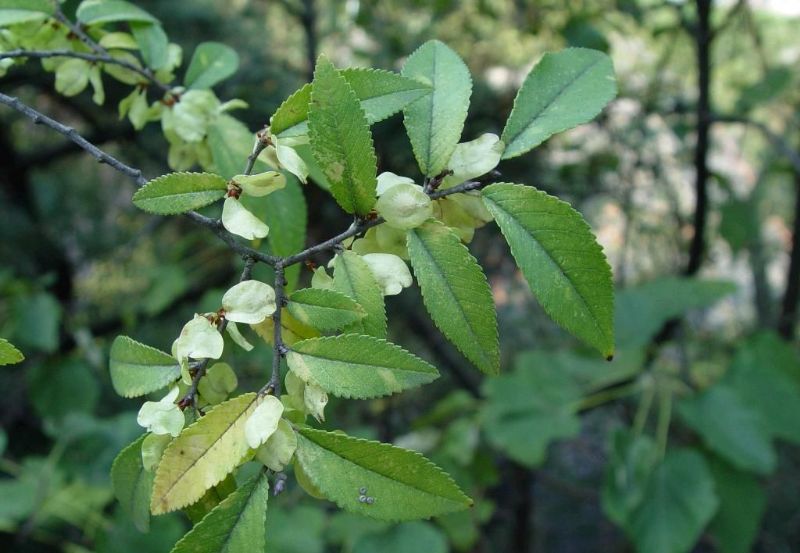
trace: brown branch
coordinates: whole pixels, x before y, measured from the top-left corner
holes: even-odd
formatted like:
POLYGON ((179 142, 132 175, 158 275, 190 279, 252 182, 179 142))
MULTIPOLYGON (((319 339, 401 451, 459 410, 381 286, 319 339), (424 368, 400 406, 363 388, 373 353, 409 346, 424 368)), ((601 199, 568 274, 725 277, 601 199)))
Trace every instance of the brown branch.
POLYGON ((73 51, 68 49, 41 51, 19 49, 0 53, 0 59, 16 59, 20 58, 41 59, 45 59, 59 57, 64 57, 84 60, 93 63, 100 63, 116 65, 127 69, 140 75, 144 80, 144 84, 152 84, 159 88, 166 93, 171 93, 171 87, 155 78, 151 71, 140 67, 125 60, 114 58, 108 53, 97 53, 93 54, 73 51))

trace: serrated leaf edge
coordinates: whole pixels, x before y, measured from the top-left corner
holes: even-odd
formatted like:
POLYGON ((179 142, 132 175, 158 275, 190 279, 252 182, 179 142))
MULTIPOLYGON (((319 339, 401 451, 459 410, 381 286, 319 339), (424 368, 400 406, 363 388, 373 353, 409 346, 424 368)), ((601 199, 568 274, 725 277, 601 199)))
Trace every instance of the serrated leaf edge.
MULTIPOLYGON (((114 345, 117 341, 123 339, 126 341, 131 342, 141 347, 163 355, 170 358, 174 361, 174 366, 179 370, 174 377, 167 380, 161 385, 155 388, 143 387, 141 386, 132 388, 134 391, 127 394, 118 390, 112 377, 112 386, 117 394, 125 398, 130 398, 139 397, 163 388, 173 381, 180 377, 180 367, 178 362, 170 355, 158 349, 143 343, 137 341, 125 335, 118 335, 112 344, 111 352, 113 351, 114 345)), ((112 360, 110 351, 109 356, 109 375, 111 372, 111 366, 112 360)), ((138 364, 138 366, 152 367, 153 365, 138 364)), ((128 363, 136 365, 135 363, 128 363)))
MULTIPOLYGON (((214 173, 206 172, 193 172, 184 171, 178 172, 168 173, 155 178, 149 181, 135 192, 132 198, 133 203, 140 209, 149 213, 161 215, 174 215, 184 213, 189 210, 162 211, 158 211, 150 209, 141 205, 137 202, 157 200, 168 197, 174 197, 211 192, 215 189, 202 190, 193 192, 185 192, 178 194, 172 194, 169 196, 161 196, 141 199, 140 195, 145 191, 153 184, 172 176, 177 175, 187 176, 190 175, 206 175, 219 177, 224 182, 226 182, 224 178, 214 173)), ((202 204, 198 204, 195 209, 209 205, 217 201, 223 197, 225 193, 225 187, 219 189, 220 194, 219 198, 212 199, 202 204)))
MULTIPOLYGON (((223 403, 214 407, 216 409, 228 402, 235 400, 245 395, 252 395, 251 400, 242 411, 226 429, 212 442, 212 446, 222 438, 248 411, 253 404, 259 399, 259 395, 254 392, 250 392, 230 399, 223 403)), ((172 505, 170 510, 158 511, 153 508, 156 506, 155 485, 155 479, 154 477, 154 487, 150 507, 151 514, 164 514, 181 509, 196 502, 202 495, 197 498, 193 501, 172 505)), ((162 455, 162 462, 172 448, 178 447, 177 442, 181 435, 202 422, 204 418, 203 416, 190 425, 184 428, 179 436, 169 442, 162 455)), ((225 479, 230 471, 206 488, 206 489, 215 486, 225 479)), ((162 496, 164 496, 175 487, 174 483, 162 496)), ((235 468, 242 460, 241 458, 233 463, 235 468)), ((199 459, 193 462, 190 469, 198 462, 199 459)), ((158 476, 158 469, 156 469, 155 477, 158 476)), ((210 447, 205 450, 206 453, 210 447)), ((181 478, 186 474, 184 472, 181 478)), ((161 463, 158 464, 160 469, 161 463)))
MULTIPOLYGON (((501 159, 512 159, 528 152, 535 148, 554 135, 575 127, 576 125, 568 124, 557 127, 550 135, 539 142, 510 155, 505 155, 509 150, 509 146, 534 123, 530 122, 514 137, 509 139, 505 132, 509 122, 514 115, 520 98, 520 94, 525 86, 528 76, 532 74, 542 60, 532 67, 515 97, 511 111, 501 134, 501 139, 506 146, 501 159)), ((568 85, 563 87, 557 96, 550 101, 536 116, 534 120, 539 118, 549 110, 552 105, 566 89, 588 72, 607 59, 611 61, 610 57, 603 53, 597 60, 581 71, 568 85)), ((618 93, 617 80, 613 79, 613 92, 606 102, 586 118, 586 122, 593 120, 618 93)), ((573 47, 554 52, 548 52, 544 56, 571 51, 584 51, 599 52, 590 48, 573 47)))
MULTIPOLYGON (((347 439, 364 444, 368 444, 399 451, 409 454, 418 458, 440 475, 459 492, 464 501, 462 506, 470 507, 474 504, 473 500, 463 492, 452 476, 432 461, 417 451, 406 449, 390 444, 343 434, 347 439)), ((392 478, 364 467, 356 462, 320 445, 315 441, 307 437, 306 433, 317 434, 333 434, 329 432, 309 427, 295 427, 295 431, 302 438, 311 442, 316 446, 369 472, 409 487, 427 495, 447 500, 453 503, 454 507, 458 504, 457 500, 430 492, 392 478)), ((322 488, 318 480, 306 470, 306 474, 319 491, 323 493, 328 499, 344 510, 350 512, 347 506, 332 498, 322 488)), ((393 522, 398 522, 410 519, 398 518, 379 519, 393 522)), ((458 510, 456 506, 452 511, 447 511, 426 517, 426 519, 458 510)))
MULTIPOLYGON (((534 187, 516 183, 501 182, 489 185, 480 192, 485 204, 491 203, 497 206, 497 202, 495 202, 485 194, 498 185, 523 187, 530 189, 551 199, 564 206, 576 216, 579 222, 578 224, 594 238, 593 246, 601 256, 603 261, 604 273, 607 277, 612 300, 612 313, 614 302, 612 272, 603 248, 597 240, 590 226, 586 221, 581 213, 574 208, 571 204, 534 187)), ((587 310, 591 315, 590 319, 595 326, 599 334, 610 340, 611 350, 600 352, 607 357, 613 357, 614 351, 613 326, 611 336, 602 329, 584 297, 575 288, 575 292, 587 310)), ((546 250, 542 248, 567 281, 574 288, 573 282, 564 272, 560 264, 546 250)), ((560 317, 556 317, 540 303, 548 316, 560 326, 566 329, 560 317)), ((515 258, 514 252, 502 227, 497 225, 507 242, 512 253, 515 258)), ((521 229, 535 241, 538 242, 528 231, 525 227, 520 224, 521 229)), ((491 210, 488 204, 487 209, 491 210)), ((498 207, 502 211, 507 212, 498 207)))
MULTIPOLYGON (((368 339, 372 341, 381 343, 412 357, 431 368, 432 372, 424 371, 418 371, 388 367, 382 367, 394 371, 400 371, 417 374, 429 374, 434 377, 428 382, 422 382, 408 386, 390 390, 388 393, 375 395, 339 394, 328 390, 324 390, 328 393, 337 397, 348 399, 371 399, 385 397, 407 390, 413 389, 434 381, 440 376, 438 369, 431 364, 398 345, 385 339, 364 334, 352 333, 347 333, 334 336, 325 336, 305 339, 295 343, 288 349, 292 352, 301 355, 308 355, 316 358, 347 363, 353 365, 365 366, 365 363, 358 363, 340 359, 336 359, 303 352, 295 350, 297 347, 309 342, 336 341, 342 338, 356 337, 368 339)), ((323 387, 320 383, 313 379, 316 385, 323 387)))
MULTIPOLYGON (((459 344, 457 344, 448 337, 445 330, 441 328, 437 322, 431 317, 432 321, 435 325, 442 333, 469 361, 477 366, 480 370, 486 374, 494 375, 499 373, 499 331, 496 316, 493 319, 494 335, 497 345, 497 357, 493 359, 489 356, 482 346, 480 348, 487 362, 487 366, 493 370, 486 370, 469 357, 459 344)), ((493 311, 494 309, 494 301, 492 291, 487 279, 485 273, 477 260, 450 227, 439 221, 430 218, 428 222, 433 222, 446 228, 464 250, 466 254, 481 270, 483 277, 482 281, 492 300, 493 311)), ((428 299, 421 286, 419 287, 426 309, 428 308, 428 299)), ((476 339, 476 344, 478 335, 470 325, 469 331, 476 339)), ((459 309, 464 315, 464 320, 468 319, 459 304, 459 309)), ((434 259, 427 248, 425 248, 430 258, 434 259)), ((414 230, 413 228, 408 234, 414 230)), ((412 262, 412 269, 414 268, 412 262)))

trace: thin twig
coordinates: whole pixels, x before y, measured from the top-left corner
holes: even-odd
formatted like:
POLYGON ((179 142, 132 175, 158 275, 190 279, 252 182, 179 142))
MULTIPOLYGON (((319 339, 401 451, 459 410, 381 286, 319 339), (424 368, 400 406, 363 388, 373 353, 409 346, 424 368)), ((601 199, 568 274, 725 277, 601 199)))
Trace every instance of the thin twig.
MULTIPOLYGON (((234 236, 226 230, 219 219, 213 219, 192 211, 184 214, 187 218, 208 229, 228 245, 230 250, 240 255, 245 261, 245 269, 239 282, 249 279, 254 263, 262 262, 275 268, 275 280, 276 310, 273 315, 274 329, 274 348, 271 378, 260 393, 280 394, 280 364, 287 351, 282 339, 281 310, 285 302, 285 283, 284 271, 286 267, 305 261, 317 253, 337 248, 346 240, 383 223, 384 218, 358 219, 345 231, 330 239, 288 257, 273 256, 241 244, 234 236)), ((36 124, 42 124, 63 135, 101 162, 134 180, 140 188, 148 182, 141 171, 126 164, 102 150, 81 136, 76 130, 53 119, 24 104, 16 98, 0 93, 0 103, 8 106, 32 120, 36 124)), ((469 181, 447 189, 430 191, 429 196, 434 200, 455 194, 473 191, 488 185, 491 181, 469 181)), ((196 367, 190 389, 181 401, 183 406, 194 405, 196 401, 197 387, 206 370, 209 360, 205 359, 196 367)), ((258 133, 252 153, 248 157, 245 174, 250 174, 258 156, 268 145, 264 133, 258 133)), ((225 330, 227 322, 223 317, 217 327, 220 332, 225 330)))
POLYGON ((33 59, 43 59, 59 57, 63 57, 79 59, 94 63, 102 63, 116 65, 127 69, 138 74, 145 79, 146 84, 152 84, 156 86, 166 93, 170 93, 171 89, 168 85, 156 79, 151 72, 125 60, 114 58, 109 53, 97 53, 93 54, 81 52, 76 52, 68 49, 58 50, 38 51, 19 49, 0 53, 0 59, 30 58, 33 59))
POLYGON ((754 127, 761 132, 774 148, 780 152, 791 164, 795 172, 800 173, 800 152, 796 150, 790 145, 788 141, 773 131, 765 124, 743 116, 720 114, 713 114, 713 122, 740 124, 754 127))
MULTIPOLYGON (((114 60, 110 53, 102 46, 90 37, 83 29, 80 25, 69 20, 65 15, 61 9, 60 4, 56 2, 56 10, 54 16, 57 20, 69 28, 71 33, 98 55, 107 58, 106 63, 113 63, 109 60, 114 60)), ((129 68, 135 71, 167 94, 172 90, 170 86, 158 80, 149 68, 136 68, 133 66, 129 68)))
POLYGON ((271 375, 267 384, 260 390, 259 394, 265 394, 269 393, 279 396, 281 389, 281 362, 287 351, 282 339, 281 312, 285 302, 285 282, 284 268, 281 262, 275 266, 275 273, 274 286, 276 301, 276 309, 272 316, 273 322, 273 353, 271 375))
MULTIPOLYGON (((108 165, 117 171, 131 178, 139 187, 144 186, 147 182, 141 171, 126 164, 102 150, 84 138, 73 128, 59 122, 28 106, 16 98, 0 93, 0 103, 8 106, 32 120, 36 124, 40 124, 48 127, 69 139, 100 162, 108 165)), ((239 243, 237 239, 222 226, 221 221, 207 217, 193 211, 183 214, 188 218, 198 224, 207 228, 227 244, 230 249, 243 257, 253 258, 260 262, 270 265, 274 265, 278 258, 239 243)))
MULTIPOLYGON (((200 381, 205 376, 210 359, 205 357, 196 367, 189 390, 179 402, 178 404, 184 408, 190 405, 196 408, 197 404, 197 392, 200 381)), ((244 259, 244 268, 239 280, 240 283, 251 279, 252 271, 256 261, 251 256, 244 259)), ((223 333, 227 327, 228 321, 224 316, 220 318, 217 328, 218 332, 223 333)))

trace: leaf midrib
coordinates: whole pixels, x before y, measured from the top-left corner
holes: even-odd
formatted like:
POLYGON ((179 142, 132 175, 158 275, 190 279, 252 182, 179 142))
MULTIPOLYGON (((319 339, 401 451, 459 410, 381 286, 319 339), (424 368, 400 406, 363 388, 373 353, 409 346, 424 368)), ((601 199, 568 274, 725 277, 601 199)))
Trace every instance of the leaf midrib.
POLYGON ((393 371, 401 371, 420 374, 434 374, 432 371, 420 370, 387 366, 383 365, 375 365, 364 362, 351 361, 347 360, 339 359, 332 357, 295 350, 291 350, 300 355, 307 356, 327 361, 331 361, 362 367, 376 369, 383 369, 393 371))
MULTIPOLYGON (((545 254, 547 258, 569 284, 571 288, 589 315, 590 320, 596 329, 606 340, 610 338, 606 331, 600 327, 598 318, 594 311, 588 303, 583 295, 577 288, 574 281, 567 274, 562 266, 530 231, 509 212, 502 208, 499 203, 489 196, 484 195, 484 198, 491 203, 517 228, 522 230, 538 247, 545 254)), ((512 247, 510 243, 508 247, 512 247)))
MULTIPOLYGON (((436 272, 441 280, 445 282, 445 287, 451 299, 457 307, 459 313, 473 338, 478 346, 478 350, 483 362, 487 367, 492 365, 491 361, 488 357, 481 342, 481 338, 477 333, 463 308, 459 299, 456 295, 448 279, 444 275, 441 270, 436 272)), ((434 266, 438 268, 440 267, 435 258, 423 240, 415 230, 413 234, 417 239, 427 257, 434 266)))
MULTIPOLYGON (((456 499, 431 491, 422 488, 417 485, 383 473, 375 469, 369 468, 357 462, 356 460, 366 456, 363 455, 356 458, 357 459, 348 458, 310 438, 301 432, 301 436, 318 447, 328 452, 338 458, 343 460, 371 473, 415 490, 430 496, 455 503, 460 503, 456 499)), ((438 468, 423 457, 420 454, 418 460, 422 460, 430 463, 429 468, 438 468)), ((465 501, 462 503, 469 503, 468 498, 464 495, 465 501)))
MULTIPOLYGON (((253 398, 242 410, 207 447, 204 448, 202 454, 200 455, 190 463, 178 478, 176 478, 170 487, 162 493, 160 499, 167 497, 177 484, 182 481, 186 476, 228 432, 250 408, 259 396, 255 395, 253 398)), ((178 439, 171 441, 170 448, 177 447, 176 443, 178 439)), ((204 419, 199 419, 196 424, 204 419)))

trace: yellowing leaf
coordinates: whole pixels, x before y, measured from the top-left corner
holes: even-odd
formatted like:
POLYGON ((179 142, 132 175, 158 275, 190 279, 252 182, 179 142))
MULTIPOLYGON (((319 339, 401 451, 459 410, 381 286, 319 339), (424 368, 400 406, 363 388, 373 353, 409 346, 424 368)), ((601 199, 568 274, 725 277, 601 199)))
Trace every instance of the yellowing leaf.
POLYGON ((150 508, 153 514, 161 514, 185 507, 202 497, 206 490, 223 480, 245 457, 249 450, 244 431, 245 422, 261 401, 255 393, 248 393, 222 403, 183 431, 166 449, 157 469, 150 508))

